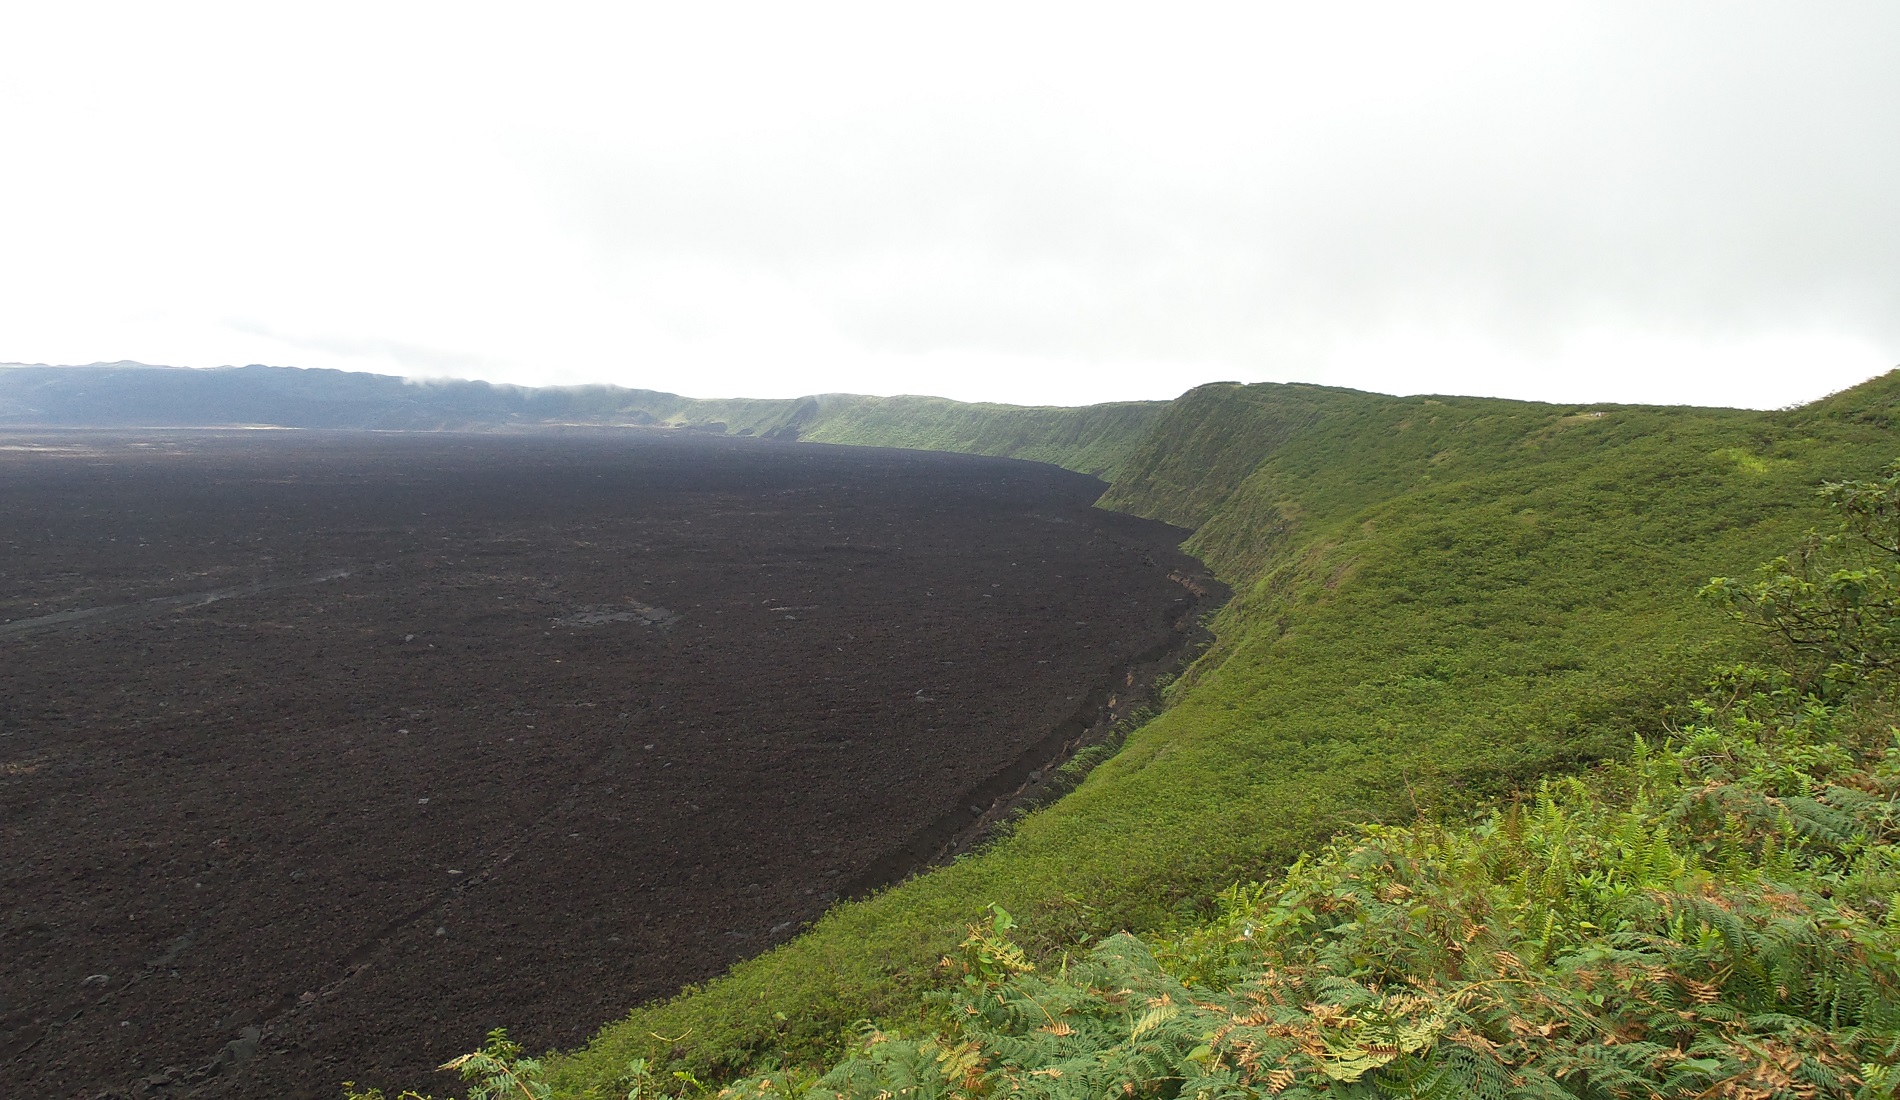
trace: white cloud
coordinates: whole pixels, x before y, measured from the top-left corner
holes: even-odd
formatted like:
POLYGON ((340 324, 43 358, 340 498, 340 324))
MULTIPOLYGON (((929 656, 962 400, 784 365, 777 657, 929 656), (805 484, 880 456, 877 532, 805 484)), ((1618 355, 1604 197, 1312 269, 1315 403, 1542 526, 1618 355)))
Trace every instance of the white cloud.
POLYGON ((1057 403, 1165 395, 1214 378, 1322 381, 1388 391, 1781 405, 1854 383, 1900 360, 1900 217, 1885 190, 1900 173, 1899 8, 1843 5, 966 5, 368 6, 17 6, 0 24, 0 360, 289 363, 536 382, 607 381, 710 395, 856 390, 1057 403))

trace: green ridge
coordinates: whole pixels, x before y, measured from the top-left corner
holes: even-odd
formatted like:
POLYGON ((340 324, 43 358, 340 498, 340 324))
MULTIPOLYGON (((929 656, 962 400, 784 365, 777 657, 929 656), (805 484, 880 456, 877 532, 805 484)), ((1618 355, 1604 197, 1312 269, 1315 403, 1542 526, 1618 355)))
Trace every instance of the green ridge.
POLYGON ((551 1068, 559 1095, 597 1095, 637 1057, 711 1081, 781 1062, 812 1065, 854 1044, 856 1021, 913 1022, 936 961, 992 902, 1016 912, 1032 953, 1118 932, 1155 933, 1196 921, 1218 891, 1237 879, 1266 877, 1351 825, 1450 813, 1626 751, 1630 732, 1656 732, 1664 706, 1687 699, 1712 662, 1744 653, 1751 639, 1692 594, 1712 575, 1746 571, 1823 518, 1812 491, 1821 479, 1866 476, 1899 454, 1900 373, 1800 409, 1777 413, 1633 406, 1565 406, 1473 398, 1398 398, 1311 386, 1205 386, 1167 407, 1122 464, 1104 504, 1196 527, 1190 544, 1237 593, 1214 622, 1218 642, 1169 692, 1169 707, 1073 793, 985 852, 830 913, 799 939, 665 1003, 642 1008, 551 1068))
POLYGON ((1046 462, 1111 480, 1169 404, 1164 402, 1119 402, 1080 407, 1030 407, 958 402, 932 397, 903 396, 895 397, 820 397, 818 417, 799 437, 809 441, 952 451, 1046 462))
POLYGON ((1040 461, 1111 480, 1169 404, 1165 402, 1120 402, 1081 407, 1036 407, 960 402, 934 397, 831 394, 785 400, 691 399, 668 394, 644 393, 616 409, 617 415, 681 427, 837 444, 948 451, 1040 461))

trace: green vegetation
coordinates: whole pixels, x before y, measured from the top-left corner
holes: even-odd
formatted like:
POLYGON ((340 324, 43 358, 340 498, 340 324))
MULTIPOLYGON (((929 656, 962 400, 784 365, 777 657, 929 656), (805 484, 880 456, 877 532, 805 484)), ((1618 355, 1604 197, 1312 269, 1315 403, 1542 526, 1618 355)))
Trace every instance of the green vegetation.
POLYGON ((1168 404, 1163 402, 1118 402, 1075 408, 960 403, 939 398, 906 396, 886 398, 833 396, 819 399, 819 415, 800 437, 817 442, 943 450, 1045 462, 1111 480, 1168 404))
POLYGON ((1165 402, 1121 402, 1082 407, 1031 407, 961 402, 922 396, 877 397, 835 394, 784 400, 700 400, 642 391, 615 391, 625 396, 614 414, 625 419, 735 434, 796 438, 814 442, 948 451, 1041 461, 1111 480, 1166 407, 1165 402))
POLYGON ((860 1046, 826 1074, 762 1072, 720 1092, 738 1098, 918 1096, 1501 1097, 1893 1096, 1900 1072, 1900 746, 1887 715, 1829 706, 1774 687, 1775 676, 1739 667, 1662 749, 1638 742, 1632 763, 1540 785, 1534 796, 1467 826, 1365 826, 1296 864, 1274 883, 1229 887, 1212 919, 1152 940, 1121 934, 1040 973, 1008 938, 1008 914, 970 931, 952 965, 960 983, 926 999, 931 1008, 913 1037, 869 1028, 860 1046), (1890 738, 1885 753, 1868 753, 1855 736, 1878 730, 1890 738))
MULTIPOLYGON (((1169 689, 1169 706, 1071 794, 983 853, 832 912, 797 941, 607 1028, 586 1050, 551 1060, 546 1076, 556 1096, 623 1096, 661 1081, 799 1080, 856 1052, 824 1086, 841 1092, 918 1073, 919 1095, 986 1082, 1053 1091, 1059 1076, 1003 1073, 1029 1042, 1054 1057, 1156 1057, 1147 1080, 1167 1095, 1192 1062, 1209 1082, 1268 1057, 1270 1036, 1246 1031, 1162 1055, 1135 1041, 1174 1042, 1200 1024, 1172 988, 1247 999, 1271 971, 1291 997, 1257 1026, 1324 1038, 1286 1088, 1441 1082, 1448 1096, 1480 1079, 1479 1036, 1496 1071, 1564 1084, 1584 1072, 1510 1031, 1512 1019, 1580 1036, 1589 1016, 1626 1035, 1656 1003, 1712 985, 1720 1022, 1664 1035, 1687 1060, 1647 1069, 1591 1049, 1592 1073, 1630 1072, 1629 1095, 1760 1069, 1736 1050, 1791 1051, 1844 1086, 1870 1051, 1855 1037, 1821 1051, 1808 1016, 1761 1020, 1760 991, 1713 978, 1747 944, 1798 947, 1811 970, 1842 944, 1835 904, 1867 917, 1825 877, 1893 838, 1840 791, 1882 789, 1890 774, 1857 755, 1864 702, 1803 699, 1812 682, 1751 687, 1739 700, 1691 706, 1709 669, 1761 654, 1763 640, 1693 594, 1708 580, 1781 552, 1826 515, 1812 488, 1826 477, 1866 477, 1900 452, 1893 428, 1900 378, 1891 375, 1812 406, 1783 413, 1621 406, 1568 407, 1468 398, 1396 398, 1309 386, 1204 386, 1167 407, 1120 468, 1105 504, 1195 527, 1190 544, 1236 591, 1214 624, 1218 643, 1169 689), (1652 826, 1695 792, 1730 786, 1720 799, 1786 799, 1757 770, 1807 776, 1804 797, 1856 821, 1860 834, 1792 843, 1779 808, 1706 833, 1687 819, 1658 835, 1652 826), (1046 977, 977 974, 982 993, 927 1001, 942 979, 934 965, 992 903, 1021 915, 1021 946, 1046 977), (1110 987, 1170 995, 1176 1013, 1130 1035, 1124 1006, 1089 1001, 1110 987), (1061 993, 1076 1036, 1016 1034, 1012 1017, 1061 993), (1241 951, 1217 930, 1314 909, 1241 951), (1447 938, 1455 911, 1493 914, 1463 962, 1447 938), (1441 825, 1536 789, 1540 800, 1467 830, 1441 825), (1804 900, 1750 908, 1740 890, 1765 881, 1804 900), (1657 837, 1646 870, 1615 846, 1633 830, 1657 837), (1399 988, 1397 971, 1353 970, 1359 953, 1416 974, 1422 986, 1399 988), (1629 935, 1585 959, 1579 933, 1629 935), (1624 766, 1634 734, 1668 746, 1624 766), (1063 954, 1089 942, 1099 949, 1062 975, 1063 954), (1607 881, 1629 896, 1621 909, 1590 893, 1607 881), (1377 892, 1395 883, 1425 899, 1402 904, 1377 892), (1670 740, 1669 710, 1692 721, 1670 740)), ((1845 1034, 1867 1009, 1817 988, 1829 1029, 1845 1034)), ((1749 600, 1768 608, 1771 591, 1729 587, 1749 600)))
POLYGON ((1889 467, 1882 480, 1828 483, 1822 495, 1842 517, 1841 529, 1825 535, 1810 533, 1794 553, 1776 558, 1762 567, 1760 581, 1744 586, 1729 578, 1716 578, 1704 593, 1735 608, 1738 616, 1766 627, 1803 688, 1824 695, 1836 694, 1900 667, 1900 554, 1900 467, 1889 467))

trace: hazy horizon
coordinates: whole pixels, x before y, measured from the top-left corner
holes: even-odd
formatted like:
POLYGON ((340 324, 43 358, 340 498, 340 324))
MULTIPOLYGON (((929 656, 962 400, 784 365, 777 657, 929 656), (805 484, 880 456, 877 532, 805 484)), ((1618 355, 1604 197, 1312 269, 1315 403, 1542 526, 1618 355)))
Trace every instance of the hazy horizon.
POLYGON ((529 16, 461 5, 332 5, 303 14, 231 4, 67 4, 0 15, 11 50, 0 75, 0 132, 13 164, 0 187, 0 359, 53 363, 272 364, 536 385, 609 384, 705 397, 913 393, 1024 405, 1167 398, 1209 380, 1307 382, 1391 393, 1771 408, 1813 400, 1900 364, 1900 214, 1885 192, 1900 170, 1900 8, 1864 0, 1818 8, 1763 4, 1352 5, 966 6, 944 12, 865 5, 544 6, 529 16))
MULTIPOLYGON (((76 369, 115 367, 212 372, 256 368, 292 370, 333 370, 389 378, 420 387, 441 384, 481 383, 500 387, 573 389, 602 386, 664 393, 694 401, 777 400, 826 396, 963 400, 925 392, 901 391, 883 394, 867 394, 841 390, 813 391, 769 397, 746 393, 699 393, 670 391, 606 381, 575 381, 540 383, 495 381, 459 375, 403 375, 351 367, 302 367, 292 364, 218 364, 199 367, 120 360, 79 364, 61 364, 0 361, 0 369, 13 368, 76 369)), ((1563 405, 1662 405, 1675 407, 1755 409, 1765 411, 1799 407, 1873 380, 1889 372, 1882 372, 1779 406, 1724 405, 1703 401, 1657 402, 1625 401, 1566 401, 1441 390, 1399 394, 1334 383, 1306 383, 1299 379, 1262 380, 1284 384, 1321 385, 1395 397, 1493 398, 1563 405)), ((1056 401, 1031 403, 975 399, 969 402, 1034 407, 1072 408, 1129 401, 1165 403, 1196 387, 1217 384, 1256 384, 1238 379, 1211 378, 1196 382, 1165 398, 1110 398, 1094 401, 1056 401)))

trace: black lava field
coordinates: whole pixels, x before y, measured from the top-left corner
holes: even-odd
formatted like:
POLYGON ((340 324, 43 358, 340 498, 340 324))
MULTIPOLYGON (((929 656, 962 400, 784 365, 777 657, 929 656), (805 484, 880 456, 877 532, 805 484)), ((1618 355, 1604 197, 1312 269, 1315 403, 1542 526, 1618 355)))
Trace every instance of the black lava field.
POLYGON ((443 1086, 430 1070, 503 1024, 531 1050, 577 1045, 615 1016, 785 940, 836 901, 886 884, 966 834, 1145 663, 1183 648, 1205 578, 1173 527, 1091 508, 1102 483, 1049 466, 968 456, 733 439, 682 431, 577 431, 524 434, 10 430, 0 436, 0 1096, 337 1097, 344 1079, 443 1086))

